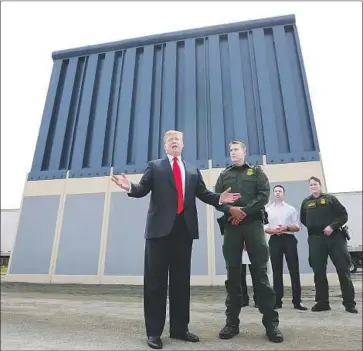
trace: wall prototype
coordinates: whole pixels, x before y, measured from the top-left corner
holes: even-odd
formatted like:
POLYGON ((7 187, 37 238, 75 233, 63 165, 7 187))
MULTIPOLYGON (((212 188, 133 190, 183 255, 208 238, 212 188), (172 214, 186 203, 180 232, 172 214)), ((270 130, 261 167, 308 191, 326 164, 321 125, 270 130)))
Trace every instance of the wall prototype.
POLYGON ((53 54, 54 64, 29 180, 64 179, 69 169, 69 177, 100 177, 109 175, 112 166, 115 173, 125 172, 133 174, 142 173, 148 161, 163 156, 162 136, 167 129, 179 129, 185 133, 184 157, 202 169, 208 169, 208 160, 212 160, 212 167, 222 167, 228 163, 228 142, 233 139, 243 140, 248 144, 250 162, 262 164, 262 156, 266 155, 268 163, 276 164, 319 160, 319 149, 294 15, 204 28, 58 52, 53 54))
MULTIPOLYGON (((164 157, 162 137, 167 129, 177 129, 184 132, 184 158, 200 168, 207 186, 212 189, 219 173, 229 162, 228 142, 235 139, 247 142, 249 163, 262 165, 270 178, 271 184, 285 182, 295 205, 307 194, 306 180, 312 175, 318 176, 325 182, 303 60, 294 15, 285 16, 164 34, 62 51, 53 53, 53 68, 32 166, 25 185, 19 225, 7 280, 64 283, 113 283, 142 284, 143 265, 144 231, 148 199, 130 199, 111 182, 111 175, 126 172, 133 181, 139 180, 149 160, 164 157), (136 213, 139 218, 136 222, 130 217, 136 213)), ((224 263, 221 254, 221 237, 216 228, 216 211, 198 201, 200 239, 194 243, 192 262, 192 284, 224 284, 224 263)), ((312 273, 307 264, 305 239, 300 240, 302 273, 312 273)))

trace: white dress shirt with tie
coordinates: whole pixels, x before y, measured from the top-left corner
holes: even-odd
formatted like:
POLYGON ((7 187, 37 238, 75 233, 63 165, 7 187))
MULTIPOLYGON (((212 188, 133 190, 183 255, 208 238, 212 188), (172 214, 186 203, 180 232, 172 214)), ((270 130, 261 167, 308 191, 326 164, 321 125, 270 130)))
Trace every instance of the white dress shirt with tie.
MULTIPOLYGON (((181 156, 179 156, 177 157, 178 161, 178 164, 180 168, 182 181, 183 197, 184 199, 185 197, 185 169, 184 164, 182 161, 181 156)), ((173 171, 174 161, 174 157, 170 155, 167 155, 168 158, 170 163, 171 168, 173 171)), ((130 193, 131 192, 132 182, 129 181, 129 190, 126 192, 130 193)))
MULTIPOLYGON (((183 197, 184 199, 185 197, 185 169, 184 164, 182 161, 181 155, 177 157, 179 167, 180 167, 182 181, 183 197)), ((174 164, 174 156, 168 155, 166 156, 168 157, 171 167, 172 171, 173 170, 174 164)))
MULTIPOLYGON (((180 155, 177 158, 179 167, 180 167, 182 181, 183 195, 184 200, 185 198, 185 169, 184 164, 180 155)), ((168 159, 170 163, 171 168, 173 171, 174 163, 174 156, 167 154, 168 159)), ((131 192, 132 182, 129 181, 129 190, 126 192, 130 193, 131 192)), ((222 204, 220 200, 219 203, 220 206, 222 204)))

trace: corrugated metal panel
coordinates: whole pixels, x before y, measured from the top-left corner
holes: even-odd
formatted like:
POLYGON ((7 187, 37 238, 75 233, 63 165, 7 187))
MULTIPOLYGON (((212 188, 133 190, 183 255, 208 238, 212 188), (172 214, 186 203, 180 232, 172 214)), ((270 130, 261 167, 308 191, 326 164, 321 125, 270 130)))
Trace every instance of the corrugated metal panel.
POLYGON ((142 173, 148 161, 163 156, 162 136, 166 130, 175 128, 185 133, 184 157, 204 169, 208 167, 208 160, 212 159, 214 167, 222 167, 229 163, 228 142, 235 138, 248 143, 250 163, 262 163, 262 155, 266 155, 269 163, 301 162, 319 159, 318 144, 294 15, 172 33, 53 53, 54 65, 43 117, 29 180, 64 178, 68 169, 71 177, 107 176, 113 166, 115 172, 142 173))

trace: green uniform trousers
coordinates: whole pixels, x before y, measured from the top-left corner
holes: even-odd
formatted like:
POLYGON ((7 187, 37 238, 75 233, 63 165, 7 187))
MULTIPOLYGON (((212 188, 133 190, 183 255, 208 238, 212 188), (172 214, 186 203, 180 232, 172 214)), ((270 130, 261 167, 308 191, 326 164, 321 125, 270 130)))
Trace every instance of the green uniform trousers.
POLYGON ((242 298, 241 281, 241 267, 243 244, 246 243, 246 247, 251 263, 253 269, 255 273, 257 302, 261 314, 263 315, 262 322, 265 328, 277 327, 279 323, 279 315, 274 309, 276 298, 275 293, 270 285, 267 273, 267 265, 269 258, 269 253, 262 222, 257 220, 243 223, 243 221, 237 226, 227 223, 225 224, 224 231, 223 254, 225 259, 227 272, 227 278, 225 285, 227 294, 226 303, 226 314, 227 324, 235 325, 239 325, 239 316, 241 309, 242 298))
POLYGON ((315 301, 320 304, 329 304, 329 289, 327 277, 327 260, 329 256, 336 269, 339 278, 343 301, 343 305, 346 307, 354 307, 356 304, 354 300, 355 296, 354 286, 351 280, 350 270, 350 255, 347 248, 347 242, 343 235, 339 232, 333 232, 331 236, 319 235, 312 235, 308 237, 309 251, 309 263, 314 273, 314 278, 316 294, 315 301))

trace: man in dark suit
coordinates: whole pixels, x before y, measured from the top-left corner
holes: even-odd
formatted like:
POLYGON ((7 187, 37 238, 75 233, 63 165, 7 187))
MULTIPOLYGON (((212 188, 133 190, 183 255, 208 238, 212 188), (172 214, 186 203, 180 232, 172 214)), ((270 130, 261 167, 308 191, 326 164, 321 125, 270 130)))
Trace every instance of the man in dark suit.
MULTIPOLYGON (((197 167, 181 159, 181 155, 183 147, 183 135, 180 131, 167 131, 164 137, 164 145, 167 157, 149 162, 139 184, 131 184, 123 173, 120 178, 114 176, 112 180, 123 189, 127 191, 129 197, 140 198, 151 192, 150 204, 147 217, 145 236, 146 240, 145 249, 144 284, 144 314, 149 347, 156 349, 162 349, 161 336, 165 325, 168 279, 169 275, 169 293, 170 337, 191 342, 198 342, 199 338, 188 331, 190 303, 190 284, 192 241, 199 238, 196 198, 219 209, 222 204, 235 202, 241 194, 231 194, 229 188, 221 194, 217 194, 208 190, 197 167)), ((242 211, 238 208, 233 206, 230 210, 231 215, 242 218, 242 211)))

